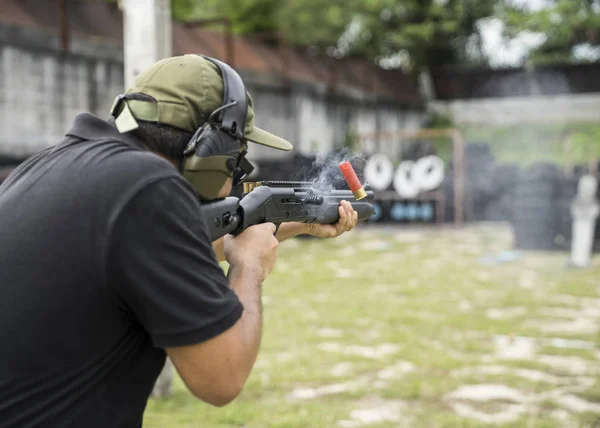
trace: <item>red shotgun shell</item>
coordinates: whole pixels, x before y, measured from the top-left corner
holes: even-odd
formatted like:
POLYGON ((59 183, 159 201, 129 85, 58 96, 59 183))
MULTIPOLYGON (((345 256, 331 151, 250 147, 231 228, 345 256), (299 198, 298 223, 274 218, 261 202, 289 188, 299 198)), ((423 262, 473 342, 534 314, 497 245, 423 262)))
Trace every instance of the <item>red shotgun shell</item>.
POLYGON ((349 160, 340 164, 339 167, 345 179, 354 195, 355 199, 358 200, 365 198, 367 195, 356 174, 349 160))

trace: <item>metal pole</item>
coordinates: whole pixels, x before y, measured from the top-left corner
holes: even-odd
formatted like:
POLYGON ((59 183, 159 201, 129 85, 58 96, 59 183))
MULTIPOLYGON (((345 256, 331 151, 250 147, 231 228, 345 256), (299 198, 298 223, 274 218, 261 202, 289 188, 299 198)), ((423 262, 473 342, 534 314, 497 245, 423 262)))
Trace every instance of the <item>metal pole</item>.
POLYGON ((57 0, 59 12, 60 29, 61 37, 61 43, 63 52, 69 52, 70 43, 69 30, 68 16, 66 4, 66 0, 57 0))
POLYGON ((130 87, 138 74, 158 61, 172 55, 171 13, 169 0, 123 0, 122 4, 123 10, 124 40, 124 58, 125 88, 130 87))
POLYGON ((458 130, 452 133, 453 146, 454 166, 454 199, 455 221, 455 225, 462 226, 464 222, 464 213, 463 206, 465 198, 465 168, 466 168, 464 156, 464 142, 461 134, 458 130))

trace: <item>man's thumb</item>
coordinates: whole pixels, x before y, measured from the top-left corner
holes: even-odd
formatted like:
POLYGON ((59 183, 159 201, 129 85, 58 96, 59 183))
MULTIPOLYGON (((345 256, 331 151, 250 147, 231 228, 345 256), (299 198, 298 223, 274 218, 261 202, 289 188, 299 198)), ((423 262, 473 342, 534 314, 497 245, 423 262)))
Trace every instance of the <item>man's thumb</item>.
POLYGON ((264 224, 269 227, 269 228, 271 232, 271 233, 275 233, 276 229, 276 225, 274 223, 270 222, 264 224))

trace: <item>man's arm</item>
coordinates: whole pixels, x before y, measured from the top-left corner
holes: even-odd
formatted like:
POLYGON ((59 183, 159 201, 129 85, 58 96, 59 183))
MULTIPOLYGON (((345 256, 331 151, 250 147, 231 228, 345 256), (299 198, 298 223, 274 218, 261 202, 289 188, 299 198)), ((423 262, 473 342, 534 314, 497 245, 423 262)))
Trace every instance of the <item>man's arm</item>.
MULTIPOLYGON (((271 224, 264 224, 250 228, 232 241, 225 250, 225 254, 230 262, 230 268, 228 276, 231 286, 244 306, 244 311, 239 321, 231 328, 215 338, 200 344, 166 349, 169 356, 190 391, 197 397, 216 406, 226 405, 241 392, 256 360, 260 344, 262 327, 261 285, 267 274, 262 267, 257 265, 261 260, 252 263, 250 258, 244 252, 244 247, 254 247, 257 243, 261 246, 276 246, 276 240, 272 237, 275 227, 271 224)), ((263 260, 263 265, 272 265, 268 270, 272 269, 273 262, 263 260)))
POLYGON ((229 279, 231 286, 235 291, 244 307, 243 315, 232 327, 221 334, 202 343, 184 346, 166 348, 167 353, 189 391, 199 399, 215 406, 224 406, 236 398, 241 392, 256 360, 261 338, 262 315, 260 309, 260 296, 261 280, 256 271, 246 269, 242 267, 230 269, 229 279))
POLYGON ((215 258, 209 241, 200 206, 194 194, 183 179, 169 178, 148 186, 137 194, 120 213, 110 233, 109 270, 116 293, 141 326, 148 332, 154 346, 165 349, 184 382, 195 396, 213 405, 221 406, 233 400, 241 391, 255 361, 259 346, 261 333, 260 286, 272 268, 278 242, 273 235, 275 228, 274 224, 262 224, 249 228, 225 246, 225 256, 231 266, 228 279, 215 258))

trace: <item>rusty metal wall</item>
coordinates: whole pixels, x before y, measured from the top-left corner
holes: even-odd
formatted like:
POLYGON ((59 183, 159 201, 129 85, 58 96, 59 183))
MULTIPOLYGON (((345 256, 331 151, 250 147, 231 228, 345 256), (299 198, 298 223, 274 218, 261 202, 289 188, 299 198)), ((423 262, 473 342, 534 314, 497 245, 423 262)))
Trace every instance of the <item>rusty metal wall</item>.
POLYGON ((600 92, 600 62, 590 64, 552 65, 541 66, 528 70, 521 68, 499 69, 470 68, 458 67, 445 67, 432 70, 431 75, 437 99, 444 101, 449 100, 541 96, 551 96, 596 93, 600 92))
MULTIPOLYGON (((187 53, 203 53, 231 63, 237 70, 265 75, 270 79, 281 83, 294 82, 325 84, 331 89, 352 90, 372 94, 409 105, 424 107, 424 102, 417 88, 401 70, 382 70, 373 63, 360 58, 346 58, 338 60, 325 56, 314 55, 307 50, 290 46, 282 35, 265 34, 248 37, 232 35, 226 17, 204 21, 183 23, 172 21, 172 52, 176 55, 187 53)), ((58 36, 54 43, 59 50, 71 53, 76 50, 81 40, 98 41, 111 46, 116 51, 121 51, 123 43, 123 15, 117 4, 99 0, 1 0, 0 5, 0 25, 18 27, 33 33, 45 32, 49 37, 58 36)))
MULTIPOLYGON (((0 24, 0 153, 15 156, 26 156, 57 143, 70 126, 75 115, 85 110, 106 119, 113 98, 124 90, 122 51, 116 47, 112 49, 104 43, 96 44, 73 38, 69 52, 61 51, 59 35, 49 36, 0 24)), ((395 130, 419 127, 423 117, 422 109, 361 91, 341 86, 332 94, 328 86, 317 82, 290 81, 284 84, 268 72, 250 73, 241 71, 242 75, 254 100, 257 124, 292 141, 295 145, 295 154, 323 153, 340 148, 348 132, 374 132, 380 130, 395 130)), ((277 158, 291 155, 254 145, 251 158, 277 158)))

